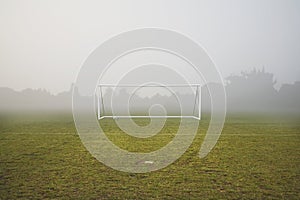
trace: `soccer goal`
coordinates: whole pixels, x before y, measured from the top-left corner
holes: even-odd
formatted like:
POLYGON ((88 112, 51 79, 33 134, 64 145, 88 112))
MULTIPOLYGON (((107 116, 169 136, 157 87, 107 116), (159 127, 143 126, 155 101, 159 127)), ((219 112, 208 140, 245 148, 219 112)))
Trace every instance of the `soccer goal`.
POLYGON ((168 85, 123 85, 99 84, 97 87, 96 96, 97 116, 99 120, 106 118, 115 118, 113 119, 122 118, 191 118, 199 120, 201 119, 201 84, 190 84, 168 85))

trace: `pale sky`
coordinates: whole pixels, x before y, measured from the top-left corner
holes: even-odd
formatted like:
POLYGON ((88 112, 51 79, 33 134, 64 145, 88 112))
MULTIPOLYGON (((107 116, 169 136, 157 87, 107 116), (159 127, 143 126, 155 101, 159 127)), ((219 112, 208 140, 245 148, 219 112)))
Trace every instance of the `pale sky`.
POLYGON ((272 72, 279 83, 292 83, 300 78, 300 0, 209 0, 205 1, 195 0, 182 1, 176 0, 131 0, 84 1, 68 0, 63 1, 53 0, 0 0, 0 87, 8 87, 18 90, 26 88, 44 88, 53 93, 69 90, 71 83, 75 82, 76 76, 82 64, 89 54, 93 50, 104 41, 117 34, 129 30, 146 27, 156 27, 170 29, 185 34, 203 46, 218 67, 223 77, 233 74, 239 74, 241 71, 264 67, 266 71, 272 72))

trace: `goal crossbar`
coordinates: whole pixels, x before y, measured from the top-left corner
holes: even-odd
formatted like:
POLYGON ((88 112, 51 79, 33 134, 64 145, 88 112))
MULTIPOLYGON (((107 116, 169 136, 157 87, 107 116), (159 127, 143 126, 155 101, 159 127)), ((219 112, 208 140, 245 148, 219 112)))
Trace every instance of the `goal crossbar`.
POLYGON ((119 85, 107 84, 99 84, 98 87, 197 87, 202 85, 198 84, 178 84, 162 85, 158 85, 152 84, 142 85, 126 84, 119 85))

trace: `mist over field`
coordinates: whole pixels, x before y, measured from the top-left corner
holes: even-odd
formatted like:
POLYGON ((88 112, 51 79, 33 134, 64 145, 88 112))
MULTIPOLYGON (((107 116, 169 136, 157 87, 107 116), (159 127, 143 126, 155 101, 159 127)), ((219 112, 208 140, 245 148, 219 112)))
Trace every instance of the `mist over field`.
MULTIPOLYGON (((300 81, 290 84, 282 84, 279 89, 275 89, 276 80, 272 73, 266 72, 262 69, 258 70, 254 69, 250 71, 241 73, 240 75, 233 75, 226 78, 227 108, 228 113, 240 112, 264 114, 281 113, 291 113, 300 114, 300 81)), ((8 88, 0 88, 0 112, 46 112, 72 112, 72 85, 69 91, 64 92, 54 95, 43 89, 33 90, 35 89, 26 89, 18 92, 8 88)), ((164 106, 169 113, 178 113, 180 108, 178 103, 173 95, 161 94, 152 90, 151 96, 147 97, 141 96, 134 94, 132 100, 129 105, 131 112, 138 111, 148 112, 149 107, 154 103, 158 103, 164 106)), ((131 95, 130 91, 126 88, 106 88, 103 93, 103 100, 106 112, 105 114, 111 114, 111 100, 115 101, 114 110, 119 111, 125 108, 127 97, 131 95), (113 98, 111 95, 114 93, 113 98)), ((183 93, 175 90, 176 94, 183 96, 183 102, 181 102, 182 110, 185 114, 192 114, 195 102, 195 93, 183 93)), ((210 96, 206 85, 203 85, 201 94, 202 104, 202 112, 210 112, 210 96)), ((209 83, 214 89, 219 86, 213 83, 209 83)))

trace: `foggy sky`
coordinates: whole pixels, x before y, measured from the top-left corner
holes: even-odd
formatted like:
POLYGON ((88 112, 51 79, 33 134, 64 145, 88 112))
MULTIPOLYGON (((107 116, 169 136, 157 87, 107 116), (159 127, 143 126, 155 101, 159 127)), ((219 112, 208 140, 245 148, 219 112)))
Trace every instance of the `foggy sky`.
POLYGON ((109 38, 121 32, 144 27, 156 27, 174 30, 187 35, 204 47, 220 70, 223 77, 233 74, 237 74, 243 70, 249 70, 254 67, 259 68, 264 66, 266 70, 274 73, 278 83, 292 83, 300 78, 300 1, 294 0, 219 0, 201 1, 197 0, 191 1, 167 0, 131 1, 127 0, 93 1, 63 1, 47 0, 43 1, 33 0, 0 0, 0 87, 10 87, 18 90, 26 88, 45 88, 54 93, 70 89, 71 84, 75 79, 81 65, 92 50, 109 38))

